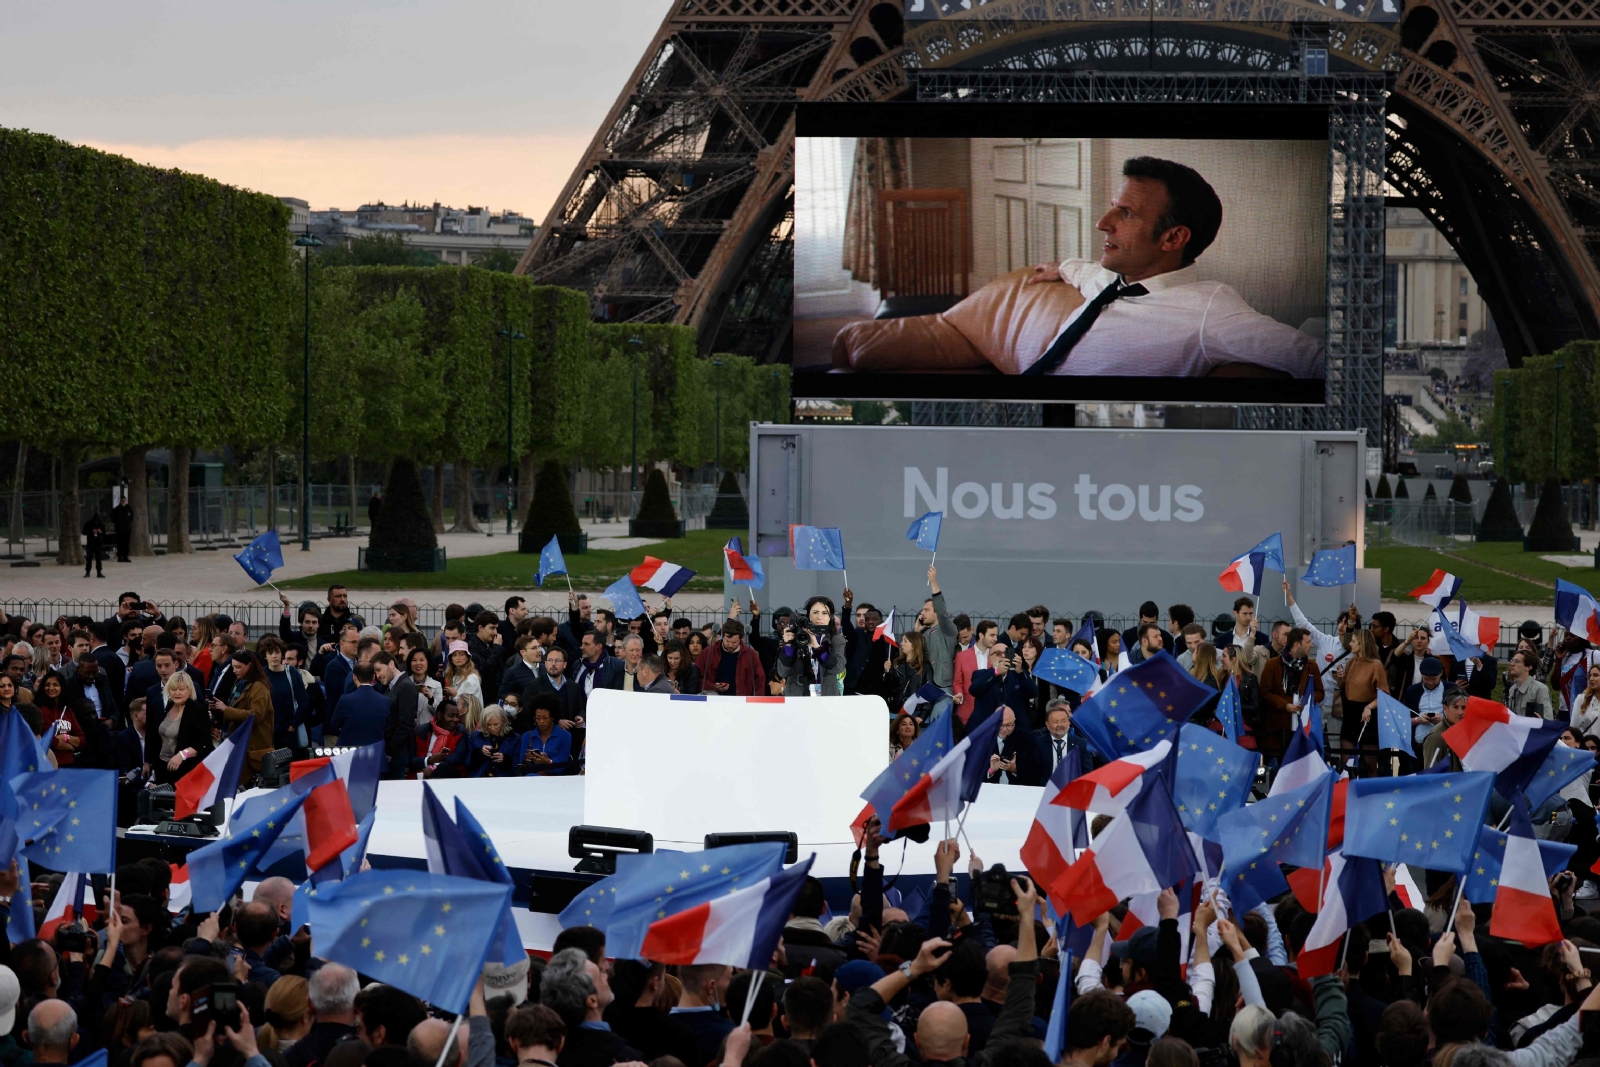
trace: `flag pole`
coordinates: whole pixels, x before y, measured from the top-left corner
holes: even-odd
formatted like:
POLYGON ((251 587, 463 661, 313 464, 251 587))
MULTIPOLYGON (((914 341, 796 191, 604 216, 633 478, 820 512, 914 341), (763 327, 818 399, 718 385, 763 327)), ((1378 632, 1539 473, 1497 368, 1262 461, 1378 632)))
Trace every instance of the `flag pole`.
POLYGON ((443 1067, 447 1056, 456 1051, 456 1039, 465 1013, 458 1013, 450 1029, 446 1040, 434 1067, 443 1067))
POLYGON ((747 1023, 766 971, 764 969, 755 971, 745 1001, 740 1020, 740 1024, 747 1023))

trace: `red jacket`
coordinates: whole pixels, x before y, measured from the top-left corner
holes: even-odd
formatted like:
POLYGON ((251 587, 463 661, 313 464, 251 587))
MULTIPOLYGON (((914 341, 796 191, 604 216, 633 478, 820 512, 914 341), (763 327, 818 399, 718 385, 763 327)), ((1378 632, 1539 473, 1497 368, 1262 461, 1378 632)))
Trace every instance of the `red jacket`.
MULTIPOLYGON (((734 692, 722 695, 757 696, 766 696, 766 678, 758 655, 749 643, 745 642, 741 646, 735 671, 734 692)), ((717 695, 720 691, 715 688, 718 668, 725 653, 722 641, 719 637, 703 651, 696 665, 701 675, 702 692, 709 695, 717 695)))

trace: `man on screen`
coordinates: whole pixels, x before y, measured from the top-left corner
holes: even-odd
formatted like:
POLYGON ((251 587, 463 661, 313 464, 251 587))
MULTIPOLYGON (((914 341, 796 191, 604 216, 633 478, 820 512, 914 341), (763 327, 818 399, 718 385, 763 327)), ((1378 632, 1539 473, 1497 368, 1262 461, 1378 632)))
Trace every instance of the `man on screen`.
POLYGON ((1301 378, 1321 376, 1322 346, 1317 339, 1256 311, 1229 285, 1198 279, 1195 261, 1214 240, 1222 223, 1222 203, 1208 182, 1190 166, 1152 157, 1134 157, 1123 164, 1124 183, 1096 228, 1106 235, 1099 261, 1077 259, 1037 266, 1028 284, 1062 282, 1078 287, 1085 300, 1037 360, 1022 370, 1023 375, 1203 376, 1211 373, 1259 376, 1263 370, 1301 378))

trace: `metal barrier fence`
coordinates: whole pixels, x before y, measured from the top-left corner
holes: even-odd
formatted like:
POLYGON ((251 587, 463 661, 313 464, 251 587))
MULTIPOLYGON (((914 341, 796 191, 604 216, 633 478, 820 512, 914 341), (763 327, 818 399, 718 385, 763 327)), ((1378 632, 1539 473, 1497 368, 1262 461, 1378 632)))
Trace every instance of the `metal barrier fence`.
POLYGON ((1393 544, 1437 548, 1464 541, 1469 542, 1474 539, 1474 507, 1470 504, 1447 500, 1426 501, 1374 499, 1366 502, 1366 542, 1369 547, 1393 544))
MULTIPOLYGON (((196 550, 239 548, 270 527, 271 510, 266 486, 222 486, 189 489, 189 533, 196 550)), ((19 494, 0 493, 0 537, 5 539, 0 558, 52 557, 59 551, 59 492, 45 491, 19 494)), ((348 484, 311 484, 310 522, 312 538, 359 535, 368 531, 367 510, 373 487, 358 483, 353 498, 348 484)), ((636 515, 642 491, 573 491, 573 505, 581 519, 623 523, 636 515)), ((672 495, 675 510, 691 529, 701 529, 716 500, 716 485, 679 484, 672 495)), ((300 492, 298 484, 276 485, 277 529, 285 540, 301 536, 300 492)), ((502 485, 472 487, 473 512, 479 524, 504 523, 506 488, 502 485)), ((168 541, 169 503, 166 491, 155 487, 149 493, 150 543, 158 551, 164 551, 168 541)), ((79 505, 82 522, 98 511, 111 534, 112 489, 80 489, 79 505)), ((444 509, 447 524, 454 524, 455 494, 447 488, 444 509)), ((423 489, 431 504, 432 484, 426 481, 423 489)), ((520 527, 522 515, 517 512, 513 525, 520 527)))

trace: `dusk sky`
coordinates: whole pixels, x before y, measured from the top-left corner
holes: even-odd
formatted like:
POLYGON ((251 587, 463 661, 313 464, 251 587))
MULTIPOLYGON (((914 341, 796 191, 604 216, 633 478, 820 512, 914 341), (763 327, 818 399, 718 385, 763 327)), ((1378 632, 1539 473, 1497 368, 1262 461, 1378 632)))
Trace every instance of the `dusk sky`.
POLYGON ((0 125, 43 132, 161 166, 173 166, 274 195, 300 196, 315 208, 350 207, 375 199, 513 208, 540 221, 643 54, 672 0, 464 0, 425 3, 336 0, 229 3, 169 0, 133 4, 87 0, 63 4, 8 4, 5 63, 0 64, 0 125))

